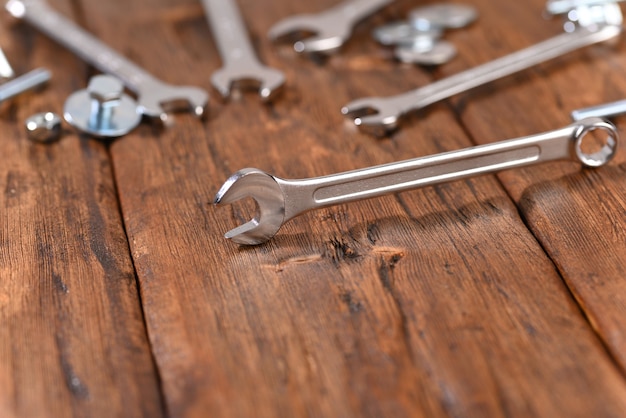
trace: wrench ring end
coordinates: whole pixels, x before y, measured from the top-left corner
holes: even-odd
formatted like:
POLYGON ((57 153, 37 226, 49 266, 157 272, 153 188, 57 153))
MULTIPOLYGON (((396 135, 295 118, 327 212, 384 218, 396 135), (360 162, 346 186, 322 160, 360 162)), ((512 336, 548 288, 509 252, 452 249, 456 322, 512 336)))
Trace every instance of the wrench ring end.
POLYGON ((617 152, 618 140, 618 134, 616 128, 612 123, 600 118, 589 118, 580 121, 580 128, 575 135, 576 138, 574 146, 576 156, 584 166, 593 168, 602 166, 611 161, 617 152), (590 133, 597 130, 602 130, 606 132, 605 144, 600 150, 591 153, 585 152, 583 145, 585 137, 590 133))

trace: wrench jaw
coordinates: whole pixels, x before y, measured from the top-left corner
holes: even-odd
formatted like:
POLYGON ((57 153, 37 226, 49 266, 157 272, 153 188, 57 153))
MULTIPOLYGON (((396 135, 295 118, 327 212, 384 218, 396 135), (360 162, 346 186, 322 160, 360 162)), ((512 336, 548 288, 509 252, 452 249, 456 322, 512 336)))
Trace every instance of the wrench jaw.
POLYGON ((217 205, 228 204, 247 197, 254 199, 257 205, 257 214, 252 220, 229 231, 225 234, 225 238, 230 239, 234 242, 243 245, 257 245, 266 242, 276 234, 285 220, 285 197, 282 189, 274 176, 255 168, 246 168, 232 175, 224 184, 217 193, 213 203, 217 205))
POLYGON ((283 72, 269 67, 264 67, 257 75, 260 81, 259 94, 264 102, 272 102, 282 91, 283 86, 285 83, 285 76, 283 72))
POLYGON ((295 42, 294 45, 294 50, 299 53, 318 54, 329 55, 337 52, 342 47, 348 37, 337 34, 322 34, 309 37, 295 42))
POLYGON ((191 111, 195 116, 201 117, 205 114, 209 99, 208 93, 203 89, 192 86, 176 86, 165 84, 160 84, 142 89, 139 95, 138 106, 140 113, 147 117, 164 121, 168 118, 167 114, 172 112, 191 111))
POLYGON ((380 138, 388 135, 398 128, 401 115, 401 111, 392 106, 388 101, 382 98, 373 97, 371 98, 365 98, 356 100, 349 103, 341 109, 342 114, 353 119, 356 126, 363 132, 380 138))
POLYGON ((351 29, 343 27, 339 21, 337 25, 329 25, 326 21, 315 15, 306 14, 289 17, 283 20, 274 25, 270 30, 268 34, 271 40, 277 42, 294 42, 294 50, 299 53, 303 53, 329 55, 338 51, 350 36, 351 29))
POLYGON ((270 102, 276 98, 282 90, 285 80, 284 74, 280 71, 273 68, 263 66, 253 68, 249 66, 240 70, 231 66, 232 67, 224 67, 215 71, 212 75, 211 80, 212 84, 225 99, 229 98, 233 89, 251 89, 258 90, 259 95, 264 102, 270 102))

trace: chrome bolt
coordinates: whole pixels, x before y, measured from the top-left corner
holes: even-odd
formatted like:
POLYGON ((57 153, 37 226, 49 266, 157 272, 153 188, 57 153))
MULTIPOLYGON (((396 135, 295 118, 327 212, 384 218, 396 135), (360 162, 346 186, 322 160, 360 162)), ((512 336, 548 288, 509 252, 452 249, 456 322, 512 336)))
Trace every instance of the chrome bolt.
POLYGON ((129 96, 124 93, 123 83, 117 78, 107 75, 99 75, 91 78, 87 89, 76 92, 67 99, 64 109, 64 118, 73 126, 79 130, 100 138, 111 138, 125 135, 137 126, 141 119, 141 114, 135 101, 129 96))
POLYGON ((92 129, 106 129, 110 128, 115 109, 120 105, 124 87, 121 81, 113 77, 105 75, 99 75, 91 78, 87 89, 91 100, 91 108, 89 124, 92 129))
POLYGON ((6 82, 0 86, 0 103, 1 103, 27 91, 36 89, 49 81, 51 77, 51 73, 47 70, 42 68, 38 68, 11 80, 6 82))

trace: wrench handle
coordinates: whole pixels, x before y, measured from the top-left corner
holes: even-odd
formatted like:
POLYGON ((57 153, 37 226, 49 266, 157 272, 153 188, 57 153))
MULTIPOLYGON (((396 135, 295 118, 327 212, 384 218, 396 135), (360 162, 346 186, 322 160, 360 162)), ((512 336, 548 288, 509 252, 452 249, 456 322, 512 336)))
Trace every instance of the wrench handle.
POLYGON ((111 74, 122 80, 126 86, 139 94, 142 85, 156 82, 155 78, 140 67, 133 63, 86 31, 53 9, 44 0, 10 0, 6 5, 6 9, 15 17, 24 20, 60 44, 67 48, 82 59, 105 73, 111 74))
POLYGON ((286 200, 286 220, 307 210, 349 202, 457 180, 493 172, 555 160, 568 159, 579 161, 587 166, 596 167, 604 164, 612 158, 616 150, 618 134, 614 126, 603 120, 595 118, 578 122, 563 128, 540 134, 429 156, 327 176, 301 180, 278 180, 286 195, 295 197, 286 200), (581 148, 582 139, 587 133, 597 129, 603 130, 608 134, 604 148, 593 154, 585 154, 581 148))
POLYGON ((215 41, 225 66, 233 65, 242 61, 252 61, 256 62, 256 56, 248 36, 246 27, 235 0, 202 0, 202 2, 209 25, 213 31, 215 41))
POLYGON ((623 28, 619 26, 607 25, 595 31, 591 31, 585 28, 580 28, 571 33, 564 33, 529 47, 427 85, 421 88, 396 96, 388 98, 393 104, 395 108, 400 109, 402 114, 421 109, 435 103, 471 89, 510 75, 584 47, 609 40, 618 36, 623 28))

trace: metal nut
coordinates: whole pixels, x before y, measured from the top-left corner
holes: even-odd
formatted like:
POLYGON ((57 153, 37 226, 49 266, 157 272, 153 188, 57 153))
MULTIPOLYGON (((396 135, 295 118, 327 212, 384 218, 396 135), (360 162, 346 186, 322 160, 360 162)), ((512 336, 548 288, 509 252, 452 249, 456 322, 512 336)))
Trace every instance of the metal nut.
POLYGON ((27 118, 25 125, 29 139, 41 143, 49 143, 55 141, 60 137, 62 128, 60 115, 50 112, 45 112, 41 113, 38 113, 27 118))

